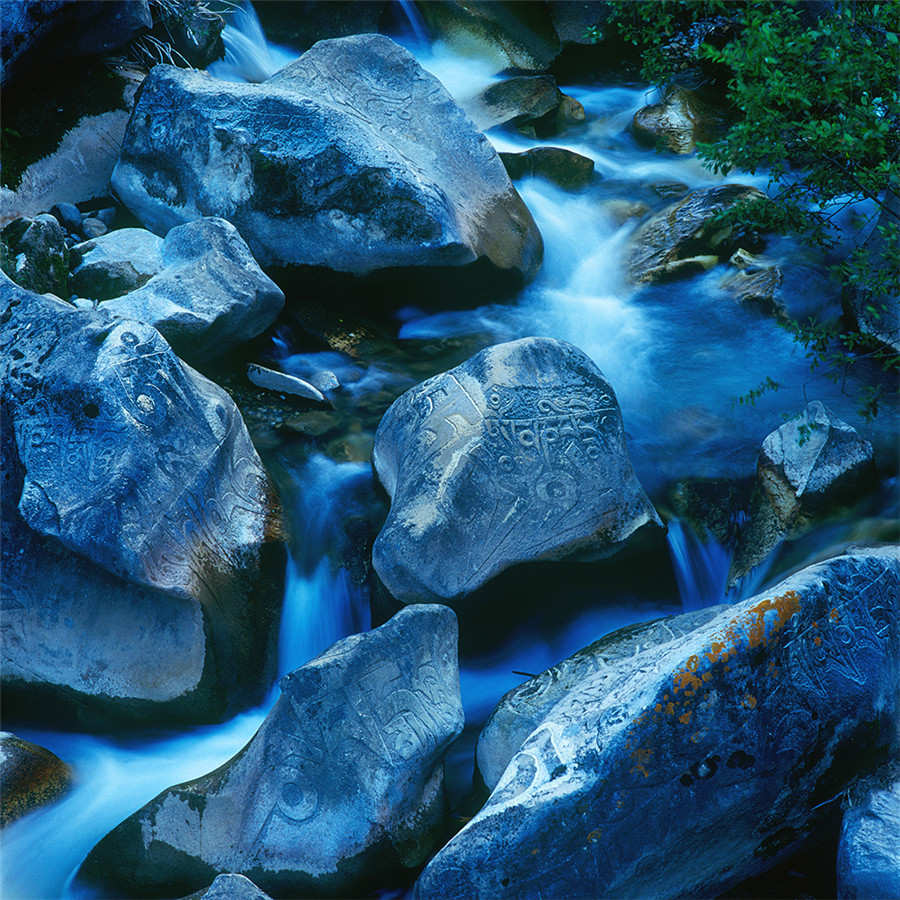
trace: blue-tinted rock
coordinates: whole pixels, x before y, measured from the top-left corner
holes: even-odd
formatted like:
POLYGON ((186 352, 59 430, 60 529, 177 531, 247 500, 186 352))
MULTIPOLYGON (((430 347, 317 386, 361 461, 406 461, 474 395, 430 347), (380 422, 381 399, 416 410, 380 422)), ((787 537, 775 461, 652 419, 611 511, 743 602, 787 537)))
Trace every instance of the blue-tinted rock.
POLYGON ((515 754, 486 805, 430 862, 416 884, 416 898, 571 896, 656 897, 716 896, 742 880, 765 871, 794 850, 831 814, 827 804, 861 773, 861 746, 870 765, 897 752, 900 705, 900 560, 897 547, 857 549, 797 573, 765 593, 727 608, 701 627, 632 658, 631 673, 610 692, 603 672, 585 679, 548 713, 515 754))
POLYGON ((528 338, 487 348, 458 367, 427 380, 399 397, 384 415, 376 434, 373 463, 392 501, 390 514, 373 547, 373 563, 383 583, 402 602, 461 598, 513 564, 576 554, 604 555, 612 552, 643 524, 660 521, 633 472, 626 450, 622 417, 612 388, 591 360, 573 345, 547 338, 528 338))
POLYGON ((262 266, 316 265, 359 274, 396 266, 459 266, 485 257, 500 269, 532 275, 540 263, 543 245, 533 220, 487 139, 475 130, 438 81, 419 66, 411 54, 383 35, 363 35, 323 41, 260 85, 219 82, 205 74, 158 65, 145 80, 111 181, 119 197, 147 227, 163 235, 172 227, 203 216, 220 216, 234 223, 262 266))
POLYGON ((0 732, 0 827, 3 827, 27 813, 54 801, 67 791, 71 783, 72 775, 70 768, 54 754, 45 748, 20 738, 8 732, 0 732))
POLYGON ((92 851, 81 870, 84 877, 117 893, 169 896, 207 885, 217 873, 243 873, 262 889, 277 896, 359 896, 384 885, 397 871, 420 866, 433 850, 443 822, 443 753, 464 724, 458 681, 456 616, 446 607, 428 605, 407 607, 378 629, 346 638, 281 680, 281 696, 250 743, 225 765, 198 780, 169 788, 111 832, 92 851))

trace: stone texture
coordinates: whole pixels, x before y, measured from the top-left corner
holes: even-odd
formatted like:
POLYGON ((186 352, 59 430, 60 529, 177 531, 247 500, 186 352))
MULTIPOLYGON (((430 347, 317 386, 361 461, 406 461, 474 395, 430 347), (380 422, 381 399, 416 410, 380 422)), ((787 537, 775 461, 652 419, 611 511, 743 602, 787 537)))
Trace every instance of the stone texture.
POLYGON ((689 154, 694 152, 697 141, 710 140, 713 135, 714 118, 710 110, 696 97, 695 93, 674 85, 667 89, 660 103, 643 107, 635 113, 633 120, 633 130, 638 139, 664 148, 678 154, 689 154))
POLYGON ((260 85, 219 82, 203 74, 158 65, 145 81, 112 180, 116 193, 147 227, 159 233, 200 216, 222 216, 235 224, 262 266, 315 265, 360 274, 392 266, 460 266, 484 257, 500 269, 530 277, 541 263, 542 243, 538 230, 488 140, 474 129, 437 80, 423 70, 408 52, 380 34, 323 41, 260 85))
POLYGON ((639 282, 651 282, 672 275, 672 265, 690 258, 712 255, 729 257, 740 241, 741 235, 731 226, 720 227, 713 224, 713 217, 740 202, 760 200, 764 195, 755 188, 732 184, 697 190, 653 216, 638 229, 632 239, 628 250, 627 265, 632 280, 639 282))
POLYGON ((51 718, 98 716, 105 722, 170 716, 180 720, 213 720, 260 697, 273 668, 271 658, 283 582, 283 546, 277 536, 279 518, 269 482, 235 405, 225 392, 182 363, 154 328, 28 293, 4 278, 0 284, 0 343, 4 351, 2 468, 4 476, 2 527, 4 640, 2 669, 5 707, 51 718))
POLYGON ((280 698, 250 743, 225 765, 198 780, 169 788, 111 832, 92 851, 82 869, 83 878, 129 894, 137 884, 147 895, 168 896, 207 884, 216 873, 239 872, 269 893, 279 896, 358 896, 383 883, 389 872, 420 866, 433 850, 443 819, 443 753, 463 724, 456 655, 457 619, 448 608, 431 605, 405 608, 379 629, 347 638, 282 680, 280 698))
POLYGON ((485 131, 502 126, 511 126, 523 132, 545 137, 562 131, 569 124, 584 121, 585 113, 582 105, 576 100, 563 94, 558 88, 555 77, 549 75, 519 76, 492 84, 464 104, 464 109, 479 130, 485 131))
POLYGON ((539 727, 556 705, 590 677, 609 695, 633 673, 634 658, 646 651, 682 637, 717 616, 724 607, 715 606, 696 611, 623 628, 600 639, 508 692, 501 700, 480 733, 477 746, 477 766, 482 779, 490 791, 496 787, 509 762, 532 732, 539 727))
POLYGON ((486 805, 430 862, 416 884, 415 897, 629 896, 652 897, 713 896, 783 860, 831 815, 828 803, 867 765, 876 765, 897 751, 896 721, 900 708, 900 562, 896 548, 861 548, 801 571, 763 594, 730 607, 687 635, 633 657, 632 674, 610 693, 602 673, 586 679, 555 706, 512 759, 486 805))
POLYGON ((843 898, 881 898, 885 900, 900 898, 900 780, 887 787, 875 788, 845 811, 838 851, 837 874, 838 897, 843 898))
POLYGON ((426 381, 397 398, 384 416, 375 435, 374 467, 392 500, 390 514, 373 547, 373 565, 392 594, 402 602, 461 598, 516 562, 581 554, 609 554, 645 523, 660 521, 634 474, 627 455, 621 416, 613 390, 590 359, 573 345, 546 338, 528 338, 487 348, 459 366, 426 381))
POLYGON ((778 295, 783 278, 781 268, 776 264, 770 263, 742 249, 738 249, 729 260, 732 270, 720 281, 720 287, 735 298, 739 303, 756 305, 762 311, 781 319, 787 319, 786 308, 778 295))
POLYGON ((269 895, 262 891, 243 875, 235 874, 223 874, 216 877, 208 889, 195 892, 183 900, 270 900, 269 895))
POLYGON ((83 242, 72 248, 72 254, 81 260, 72 271, 71 288, 78 296, 96 300, 109 300, 141 287, 163 268, 162 253, 163 239, 143 228, 126 228, 113 231, 96 239, 83 242))
POLYGON ((1 732, 0 737, 0 827, 4 827, 21 816, 57 799, 70 787, 71 769, 49 750, 7 732, 1 732))
POLYGON ((219 357, 260 334, 273 323, 284 305, 284 293, 259 267, 237 229, 222 218, 205 218, 171 229, 160 247, 162 268, 142 286, 122 296, 107 300, 102 306, 111 313, 151 324, 163 335, 178 355, 193 364, 201 364, 219 357))
POLYGON ((544 177, 565 189, 578 189, 590 184, 594 176, 594 160, 563 148, 549 147, 539 147, 520 153, 501 153, 500 156, 510 176, 514 180, 530 176, 544 177))
POLYGON ((61 297, 68 297, 67 285, 69 262, 69 256, 63 228, 51 214, 39 214, 33 219, 19 218, 7 225, 0 234, 4 248, 0 248, 6 257, 3 261, 3 269, 18 285, 38 293, 52 293, 61 297))

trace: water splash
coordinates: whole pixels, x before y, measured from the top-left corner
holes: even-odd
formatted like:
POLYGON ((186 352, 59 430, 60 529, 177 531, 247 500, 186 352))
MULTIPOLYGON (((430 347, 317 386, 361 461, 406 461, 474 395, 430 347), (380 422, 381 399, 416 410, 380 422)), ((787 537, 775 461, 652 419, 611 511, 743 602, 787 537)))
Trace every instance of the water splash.
POLYGON ((721 544, 713 536, 699 537, 691 526, 675 518, 668 522, 667 538, 683 608, 687 612, 726 602, 728 577, 733 557, 733 551, 721 544))
POLYGON ((423 19, 415 3, 411 0, 398 0, 398 4, 400 8, 405 22, 411 35, 413 46, 409 49, 427 48, 429 44, 428 32, 423 19))
POLYGON ((245 2, 234 11, 222 32, 225 54, 224 59, 212 63, 206 71, 222 81, 261 83, 289 63, 296 59, 299 54, 293 50, 270 43, 266 38, 255 10, 250 2, 245 2))

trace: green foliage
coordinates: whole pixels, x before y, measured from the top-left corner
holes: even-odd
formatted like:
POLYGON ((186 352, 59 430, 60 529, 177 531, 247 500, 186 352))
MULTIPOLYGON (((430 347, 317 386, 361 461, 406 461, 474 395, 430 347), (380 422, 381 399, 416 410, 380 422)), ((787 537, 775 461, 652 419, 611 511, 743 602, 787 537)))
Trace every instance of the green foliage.
MULTIPOLYGON (((697 69, 723 89, 734 118, 719 139, 698 146, 698 153, 714 171, 725 174, 735 168, 754 173, 762 169, 771 177, 769 202, 739 204, 722 218, 767 232, 792 233, 826 250, 842 243, 838 215, 850 205, 866 199, 875 205, 878 221, 874 236, 851 252, 832 269, 848 298, 852 298, 870 327, 888 316, 884 300, 900 293, 900 187, 900 2, 837 2, 817 9, 798 2, 691 0, 665 0, 653 3, 614 2, 613 24, 621 37, 642 49, 643 76, 660 84, 688 65, 697 69)), ((839 381, 861 359, 874 360, 885 373, 900 372, 900 356, 858 329, 825 326, 814 321, 787 323, 813 363, 839 381)), ((877 412, 880 387, 867 389, 863 401, 865 415, 877 412)), ((778 388, 772 381, 750 391, 741 400, 752 403, 764 392, 778 388)))

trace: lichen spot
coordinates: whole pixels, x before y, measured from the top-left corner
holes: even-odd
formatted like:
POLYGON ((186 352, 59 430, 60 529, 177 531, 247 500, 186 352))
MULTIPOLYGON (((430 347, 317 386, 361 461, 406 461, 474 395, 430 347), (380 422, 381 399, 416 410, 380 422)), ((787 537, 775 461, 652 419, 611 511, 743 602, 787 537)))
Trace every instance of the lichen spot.
POLYGON ((744 697, 742 702, 745 707, 752 710, 756 708, 757 704, 757 698, 753 695, 748 693, 744 697))
POLYGON ((834 608, 829 612, 829 617, 832 623, 838 622, 839 618, 839 614, 838 609, 834 608))
POLYGON ((692 710, 688 710, 679 717, 679 722, 685 725, 689 724, 692 716, 692 710))

